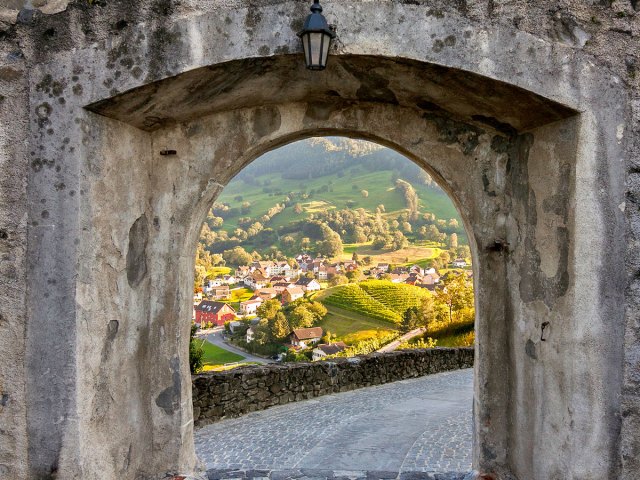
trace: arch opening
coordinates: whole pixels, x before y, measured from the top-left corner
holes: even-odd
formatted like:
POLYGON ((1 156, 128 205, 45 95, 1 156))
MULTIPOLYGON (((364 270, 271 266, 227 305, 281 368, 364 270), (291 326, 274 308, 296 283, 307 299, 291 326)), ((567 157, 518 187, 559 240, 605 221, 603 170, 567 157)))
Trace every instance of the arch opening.
MULTIPOLYGON (((352 132, 350 137, 318 136, 312 132, 299 132, 294 140, 283 138, 266 146, 264 153, 255 155, 217 195, 200 232, 196 268, 194 321, 200 328, 197 341, 205 346, 205 370, 232 369, 212 365, 227 359, 243 366, 243 362, 274 363, 276 359, 289 362, 321 360, 327 351, 339 357, 393 351, 401 344, 403 349, 432 347, 473 346, 474 313, 469 242, 457 207, 419 162, 370 140, 353 140, 363 136, 352 132), (302 328, 322 329, 321 339, 315 344, 295 344, 288 336, 302 328), (447 310, 442 293, 453 287, 457 274, 464 278, 458 298, 452 300, 453 310, 447 310), (323 225, 340 243, 329 247, 334 253, 325 252, 320 230, 311 227, 323 225), (338 301, 346 295, 375 302, 384 312, 359 304, 355 306, 338 301), (325 311, 313 318, 302 318, 298 310, 321 305, 325 311), (224 318, 225 304, 235 310, 238 318, 224 318), (345 310, 361 319, 357 322, 344 314, 345 310), (281 261, 293 267, 281 272, 281 261), (284 338, 280 323, 288 325, 284 338), (318 168, 321 161, 326 161, 330 167, 318 168), (345 255, 345 248, 359 257, 345 255), (378 264, 392 264, 380 271, 378 264), (226 356, 224 349, 240 357, 226 356)), ((427 465, 427 455, 418 454, 416 444, 422 442, 431 457, 446 439, 433 443, 424 442, 425 433, 408 422, 402 431, 399 417, 397 442, 414 444, 416 459, 404 459, 410 452, 387 452, 389 445, 368 446, 379 453, 358 461, 352 458, 350 469, 423 469, 465 473, 471 470, 471 383, 462 388, 456 375, 452 387, 461 398, 445 406, 433 404, 411 414, 431 417, 425 431, 445 422, 455 425, 460 447, 448 451, 448 461, 440 465, 427 465), (442 416, 432 419, 429 410, 442 408, 442 416)), ((277 470, 293 466, 303 454, 307 467, 315 465, 313 455, 301 451, 291 458, 239 458, 233 441, 219 436, 223 425, 201 428, 209 423, 201 396, 196 401, 197 448, 208 468, 255 468, 257 464, 277 470)), ((345 452, 337 452, 324 462, 323 469, 343 469, 345 452)), ((282 428, 270 442, 287 443, 293 433, 282 428)), ((252 450, 266 439, 258 436, 242 445, 242 450, 252 450)), ((353 438, 351 448, 356 449, 369 438, 365 433, 362 439, 353 438)), ((243 411, 229 407, 226 414, 243 411)))

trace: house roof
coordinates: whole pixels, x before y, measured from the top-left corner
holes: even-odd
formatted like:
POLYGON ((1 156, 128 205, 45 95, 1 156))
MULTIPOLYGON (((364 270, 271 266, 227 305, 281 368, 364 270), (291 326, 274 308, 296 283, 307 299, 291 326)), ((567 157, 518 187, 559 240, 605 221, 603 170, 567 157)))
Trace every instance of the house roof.
POLYGON ((257 298, 252 298, 246 301, 240 302, 240 305, 259 304, 263 303, 263 299, 259 297, 257 298))
POLYGON ((327 355, 332 355, 340 352, 346 349, 347 345, 343 342, 339 342, 331 344, 325 344, 319 345, 316 347, 327 355))
POLYGON ((275 288, 271 287, 267 287, 269 288, 264 288, 258 289, 255 293, 259 295, 266 294, 273 294, 277 295, 279 293, 278 292, 275 288))
POLYGON ((293 330, 292 334, 299 340, 304 340, 322 337, 323 333, 323 329, 320 327, 314 327, 310 328, 305 328, 293 330))
POLYGON ((208 313, 217 313, 221 311, 225 306, 235 312, 235 310, 229 305, 225 303, 221 302, 210 301, 204 300, 196 307, 196 311, 197 310, 208 313))
POLYGON ((268 279, 261 270, 255 270, 251 275, 251 276, 254 280, 255 281, 267 281, 268 279))
POLYGON ((302 277, 296 283, 296 285, 305 286, 309 285, 311 282, 316 281, 314 278, 310 278, 302 277))
POLYGON ((298 287, 289 287, 284 290, 290 294, 290 295, 299 294, 304 295, 304 291, 302 288, 298 287))

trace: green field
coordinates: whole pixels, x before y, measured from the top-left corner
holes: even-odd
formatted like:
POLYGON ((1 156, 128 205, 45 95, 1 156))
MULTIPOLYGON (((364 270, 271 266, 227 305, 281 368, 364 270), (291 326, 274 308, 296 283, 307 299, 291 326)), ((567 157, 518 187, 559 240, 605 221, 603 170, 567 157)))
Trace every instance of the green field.
POLYGON ((232 352, 227 351, 222 348, 212 344, 205 340, 202 344, 202 346, 204 353, 203 361, 205 365, 223 365, 229 363, 238 362, 245 359, 245 357, 232 352))
POLYGON ((344 341, 347 343, 354 343, 375 336, 379 332, 390 332, 395 331, 394 327, 389 322, 369 317, 356 312, 347 310, 331 305, 327 305, 328 313, 325 317, 318 325, 326 332, 328 331, 337 337, 337 341, 344 341))
POLYGON ((357 244, 344 244, 341 260, 348 260, 352 258, 353 253, 357 253, 360 258, 367 256, 371 256, 371 265, 374 266, 378 263, 387 263, 395 265, 410 265, 417 264, 424 267, 431 260, 438 257, 442 251, 442 245, 433 244, 417 245, 414 244, 400 250, 393 251, 375 250, 371 247, 371 242, 357 244))
POLYGON ((225 300, 225 302, 230 304, 238 313, 239 310, 239 303, 248 300, 253 296, 253 291, 248 288, 238 288, 230 291, 231 295, 229 299, 225 300))
MULTIPOLYGON (((355 205, 351 208, 363 208, 373 213, 379 204, 384 204, 387 213, 397 212, 405 209, 405 202, 402 194, 394 188, 394 184, 391 179, 393 172, 388 170, 358 173, 357 169, 341 179, 336 175, 328 175, 303 181, 283 179, 279 173, 258 176, 261 182, 270 181, 273 189, 283 194, 264 192, 262 188, 247 185, 241 180, 233 180, 227 185, 217 201, 236 207, 247 200, 252 204, 248 213, 226 219, 222 228, 231 233, 238 225, 238 220, 241 215, 258 219, 283 198, 287 192, 305 190, 306 192, 317 191, 323 186, 331 184, 332 191, 314 194, 311 198, 301 202, 304 211, 297 215, 292 208, 287 208, 272 219, 268 226, 275 229, 306 217, 310 213, 336 208, 341 209, 347 208, 347 201, 354 201, 355 205), (363 189, 370 193, 366 199, 359 192, 363 189), (235 200, 237 196, 242 196, 242 202, 235 200)), ((438 218, 447 219, 455 218, 460 222, 459 214, 449 197, 442 192, 416 182, 414 186, 420 199, 420 211, 434 213, 438 218)))
POLYGON ((227 275, 231 272, 231 268, 229 267, 224 267, 220 266, 218 267, 214 267, 207 272, 208 276, 214 278, 222 276, 227 275))

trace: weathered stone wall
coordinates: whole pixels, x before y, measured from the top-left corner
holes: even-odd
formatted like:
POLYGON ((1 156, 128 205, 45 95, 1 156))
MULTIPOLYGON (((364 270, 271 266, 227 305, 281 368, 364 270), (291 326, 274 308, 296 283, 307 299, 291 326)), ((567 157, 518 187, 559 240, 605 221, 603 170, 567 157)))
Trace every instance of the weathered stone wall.
POLYGON ((75 0, 8 0, 0 8, 0 346, 0 475, 22 478, 145 478, 194 469, 189 375, 187 361, 189 295, 196 235, 209 205, 231 177, 264 151, 305 136, 332 133, 372 139, 401 151, 435 175, 456 201, 472 241, 478 312, 476 363, 476 468, 497 477, 544 480, 549 478, 634 479, 640 467, 640 188, 639 2, 632 0, 396 0, 323 2, 330 22, 337 23, 339 38, 327 72, 310 74, 300 67, 300 47, 295 34, 308 10, 308 0, 75 0), (157 154, 167 146, 180 152, 172 159, 157 154), (42 12, 19 8, 42 5, 42 12), (549 324, 543 341, 540 326, 549 324))
POLYGON ((203 426, 223 418, 234 417, 275 406, 335 393, 446 371, 472 367, 474 362, 474 348, 438 348, 437 349, 400 351, 384 354, 375 354, 347 359, 342 358, 311 363, 296 363, 292 364, 244 367, 224 372, 211 372, 193 376, 193 413, 196 427, 203 426))

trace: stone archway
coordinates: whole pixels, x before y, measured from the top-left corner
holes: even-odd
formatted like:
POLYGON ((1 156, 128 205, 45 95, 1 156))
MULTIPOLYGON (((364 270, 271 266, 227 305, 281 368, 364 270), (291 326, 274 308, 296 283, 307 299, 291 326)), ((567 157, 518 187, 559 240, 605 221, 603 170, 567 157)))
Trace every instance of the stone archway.
POLYGON ((11 140, 28 185, 20 205, 28 219, 9 233, 28 241, 27 262, 18 282, 27 293, 26 335, 7 351, 27 368, 10 373, 16 381, 10 431, 21 455, 7 454, 12 474, 19 478, 146 478, 195 469, 186 345, 187 291, 193 271, 193 250, 204 213, 222 187, 240 169, 266 150, 305 136, 339 132, 391 146, 431 171, 454 198, 465 220, 475 258, 478 323, 475 466, 499 478, 625 478, 619 460, 624 308, 623 173, 627 93, 589 57, 505 27, 486 28, 454 13, 439 15, 423 6, 394 2, 344 2, 331 8, 340 22, 341 42, 326 73, 315 75, 302 69, 293 32, 307 5, 282 0, 260 15, 250 3, 240 2, 233 8, 215 4, 184 11, 165 20, 154 2, 139 0, 127 8, 150 13, 146 22, 133 28, 119 22, 117 11, 99 29, 103 45, 72 30, 92 15, 78 7, 17 34, 31 45, 32 65, 13 76, 10 105, 29 104, 29 109, 2 110, 3 119, 20 111, 19 120, 3 137, 11 140), (52 29, 65 35, 50 59, 36 50, 37 40, 52 29), (541 323, 549 322, 548 339, 541 341, 541 323), (160 156, 162 149, 176 149, 177 156, 160 156), (412 17, 423 21, 402 26, 412 17))

